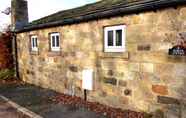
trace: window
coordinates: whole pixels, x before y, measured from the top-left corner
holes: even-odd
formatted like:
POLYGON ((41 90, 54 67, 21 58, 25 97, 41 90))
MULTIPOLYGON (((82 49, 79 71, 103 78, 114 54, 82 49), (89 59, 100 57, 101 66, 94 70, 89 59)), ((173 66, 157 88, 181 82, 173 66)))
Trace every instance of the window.
POLYGON ((51 51, 60 51, 60 38, 59 33, 51 33, 50 36, 50 41, 51 51))
POLYGON ((124 25, 120 25, 118 26, 105 27, 104 30, 104 49, 105 47, 104 51, 107 52, 123 52, 125 51, 125 47, 126 33, 126 26, 124 25))
POLYGON ((31 36, 31 51, 38 51, 38 40, 37 36, 31 36))

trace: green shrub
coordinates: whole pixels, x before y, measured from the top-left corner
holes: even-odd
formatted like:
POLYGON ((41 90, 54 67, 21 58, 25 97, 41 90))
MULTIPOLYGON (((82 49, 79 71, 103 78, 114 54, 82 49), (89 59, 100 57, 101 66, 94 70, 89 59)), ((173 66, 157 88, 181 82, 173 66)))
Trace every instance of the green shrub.
POLYGON ((14 69, 7 69, 3 70, 0 70, 0 79, 5 79, 12 78, 13 77, 15 73, 14 69))

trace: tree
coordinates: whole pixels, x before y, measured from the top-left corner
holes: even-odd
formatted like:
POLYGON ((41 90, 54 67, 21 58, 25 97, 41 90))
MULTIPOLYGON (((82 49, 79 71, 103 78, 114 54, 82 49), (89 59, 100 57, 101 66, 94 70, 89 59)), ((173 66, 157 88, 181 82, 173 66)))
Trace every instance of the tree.
MULTIPOLYGON (((12 40, 11 42, 12 36, 12 32, 11 34, 10 30, 6 30, 5 32, 1 32, 0 35, 0 70, 4 69, 8 69, 13 68, 13 63, 12 48, 12 40)), ((8 27, 7 29, 9 29, 8 27)))

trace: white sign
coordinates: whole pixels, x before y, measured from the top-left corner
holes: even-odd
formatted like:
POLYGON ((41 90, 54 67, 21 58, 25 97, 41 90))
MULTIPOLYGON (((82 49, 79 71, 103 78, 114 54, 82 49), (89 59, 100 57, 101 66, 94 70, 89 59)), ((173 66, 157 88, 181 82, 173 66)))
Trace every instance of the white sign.
POLYGON ((84 71, 83 69, 82 76, 82 88, 88 90, 93 90, 93 69, 85 69, 84 71))

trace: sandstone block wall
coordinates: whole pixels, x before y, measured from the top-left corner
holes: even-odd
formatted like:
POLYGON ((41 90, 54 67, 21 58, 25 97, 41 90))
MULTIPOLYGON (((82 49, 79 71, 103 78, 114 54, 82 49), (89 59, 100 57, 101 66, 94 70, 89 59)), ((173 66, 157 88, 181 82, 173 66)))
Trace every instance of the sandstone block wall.
POLYGON ((172 56, 168 55, 168 49, 169 49, 176 44, 177 36, 180 33, 186 32, 186 6, 182 6, 175 8, 170 8, 154 11, 145 12, 137 14, 127 15, 111 18, 77 24, 62 26, 51 28, 32 31, 18 34, 17 38, 19 59, 19 70, 21 77, 24 81, 44 87, 53 89, 68 94, 73 94, 83 97, 83 91, 81 87, 82 77, 82 70, 86 68, 93 68, 95 73, 94 84, 94 91, 88 91, 88 100, 100 102, 110 106, 149 112, 161 111, 166 113, 175 115, 177 117, 180 112, 180 105, 175 101, 184 101, 186 97, 186 56, 172 56), (104 46, 103 31, 103 26, 122 24, 127 25, 126 52, 122 53, 105 53, 103 50, 104 46), (49 50, 49 32, 59 32, 61 37, 61 51, 57 53, 51 52, 49 50), (29 35, 38 35, 39 43, 39 53, 31 53, 29 50, 29 35), (179 107, 178 112, 174 113, 173 107, 170 105, 175 105, 179 107))

